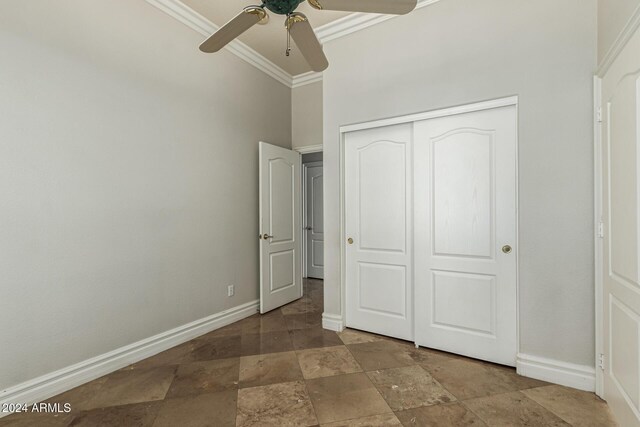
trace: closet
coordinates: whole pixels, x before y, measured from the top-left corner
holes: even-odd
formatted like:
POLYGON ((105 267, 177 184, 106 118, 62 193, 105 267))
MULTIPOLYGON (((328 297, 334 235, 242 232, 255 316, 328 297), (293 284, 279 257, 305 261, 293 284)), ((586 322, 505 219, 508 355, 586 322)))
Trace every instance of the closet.
POLYGON ((355 129, 343 128, 344 244, 346 326, 411 341, 418 345, 508 365, 515 366, 517 346, 517 98, 510 98, 360 125, 355 129))

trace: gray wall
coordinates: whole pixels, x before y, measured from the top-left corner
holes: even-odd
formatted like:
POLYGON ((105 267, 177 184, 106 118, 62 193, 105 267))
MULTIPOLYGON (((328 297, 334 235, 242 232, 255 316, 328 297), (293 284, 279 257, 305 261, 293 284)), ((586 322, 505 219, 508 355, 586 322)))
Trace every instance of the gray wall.
POLYGON ((630 19, 633 13, 640 5, 640 0, 598 0, 598 62, 602 61, 604 57, 611 47, 616 39, 630 19))
POLYGON ((0 250, 0 390, 38 376, 258 298, 258 190, 258 140, 263 140, 290 147, 290 89, 227 52, 206 56, 196 49, 203 37, 141 0, 2 0, 0 10, 0 250), (226 285, 236 284, 236 296, 227 298, 226 285))
POLYGON ((325 45, 325 51, 331 63, 324 79, 325 238, 326 242, 325 299, 327 314, 340 314, 339 167, 339 126, 354 123, 424 111, 513 95, 520 96, 519 118, 520 324, 521 351, 528 354, 594 366, 593 179, 592 78, 596 63, 596 0, 513 0, 443 0, 406 16, 397 18, 325 45))
POLYGON ((292 139, 294 148, 298 148, 323 144, 322 128, 323 116, 322 82, 318 82, 292 89, 292 139))
POLYGON ((305 163, 320 162, 323 160, 323 153, 321 152, 316 152, 312 153, 304 154, 302 156, 302 163, 305 164, 305 163))

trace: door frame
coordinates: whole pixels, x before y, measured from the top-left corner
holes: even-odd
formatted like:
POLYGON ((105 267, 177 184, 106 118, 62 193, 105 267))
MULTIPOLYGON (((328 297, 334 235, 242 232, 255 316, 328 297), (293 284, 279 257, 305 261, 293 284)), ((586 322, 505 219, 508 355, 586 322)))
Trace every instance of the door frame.
MULTIPOLYGON (((302 244, 306 246, 303 249, 303 278, 308 278, 308 270, 307 272, 308 264, 308 246, 306 229, 305 228, 308 224, 308 196, 307 192, 308 176, 308 168, 321 166, 324 167, 324 163, 321 161, 315 161, 317 162, 302 163, 302 199, 303 197, 302 205, 303 213, 302 211, 303 234, 302 244)), ((324 197, 323 202, 324 204, 324 197)))
MULTIPOLYGON (((515 95, 501 98, 408 115, 339 126, 339 172, 340 198, 339 202, 340 220, 340 298, 341 312, 339 316, 331 316, 331 319, 324 319, 331 323, 331 329, 342 331, 346 326, 346 202, 345 198, 346 190, 346 173, 345 169, 346 143, 345 134, 356 131, 407 123, 468 113, 504 107, 515 106, 516 110, 516 117, 519 117, 519 97, 515 95)), ((520 354, 520 295, 519 284, 520 280, 519 235, 519 171, 518 167, 519 151, 519 127, 517 126, 515 151, 516 193, 515 197, 516 205, 516 236, 514 244, 516 257, 516 340, 517 346, 516 350, 518 357, 520 354)), ((415 309, 415 294, 414 296, 414 311, 415 309)))
POLYGON ((602 94, 601 90, 602 80, 601 76, 595 75, 593 84, 594 104, 594 116, 593 120, 594 126, 594 273, 595 307, 595 394, 604 399, 604 375, 603 358, 605 353, 603 336, 604 332, 603 314, 604 316, 603 283, 604 241, 602 216, 603 212, 603 196, 602 117, 602 94))
MULTIPOLYGON (((302 254, 302 270, 303 279, 308 278, 307 269, 307 237, 304 229, 306 222, 307 195, 306 186, 306 167, 304 163, 302 163, 302 155, 306 154, 319 153, 323 153, 323 145, 315 145, 311 146, 293 148, 293 150, 301 154, 301 191, 302 189, 301 195, 302 199, 301 208, 302 210, 301 215, 303 231, 302 234, 302 243, 303 247, 302 254)), ((323 166, 324 168, 324 161, 323 166)))

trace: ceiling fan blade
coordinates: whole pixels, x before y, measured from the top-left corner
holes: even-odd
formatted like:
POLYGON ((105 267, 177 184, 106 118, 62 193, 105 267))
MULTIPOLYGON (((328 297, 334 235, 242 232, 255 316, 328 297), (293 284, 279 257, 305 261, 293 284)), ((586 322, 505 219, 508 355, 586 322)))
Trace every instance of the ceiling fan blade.
POLYGON ((389 14, 397 14, 399 15, 406 14, 414 10, 417 4, 417 0, 308 0, 308 3, 313 7, 319 10, 329 10, 389 14))
POLYGON ((200 45, 200 51, 207 53, 212 53, 218 51, 247 30, 264 19, 267 15, 266 11, 261 7, 257 6, 248 6, 239 14, 219 29, 200 45))
POLYGON ((322 47, 309 22, 305 15, 298 12, 289 15, 286 21, 286 25, 293 39, 307 62, 311 67, 313 71, 320 72, 325 70, 329 64, 322 47))

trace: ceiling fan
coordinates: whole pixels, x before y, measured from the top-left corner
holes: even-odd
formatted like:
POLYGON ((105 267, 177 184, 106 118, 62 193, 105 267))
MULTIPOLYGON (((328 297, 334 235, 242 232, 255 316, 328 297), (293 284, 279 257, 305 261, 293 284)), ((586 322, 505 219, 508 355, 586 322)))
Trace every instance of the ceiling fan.
MULTIPOLYGON (((200 50, 207 53, 212 53, 220 50, 230 42, 256 24, 266 24, 269 19, 266 9, 276 14, 286 15, 285 26, 289 36, 292 37, 312 70, 319 72, 325 70, 329 65, 321 45, 305 15, 295 11, 304 0, 261 0, 264 2, 259 6, 248 6, 239 14, 223 26, 200 45, 200 50)), ((312 7, 319 10, 326 10, 391 14, 406 14, 414 10, 417 4, 417 0, 307 0, 312 7)), ((285 54, 289 55, 290 49, 289 43, 285 54)))

